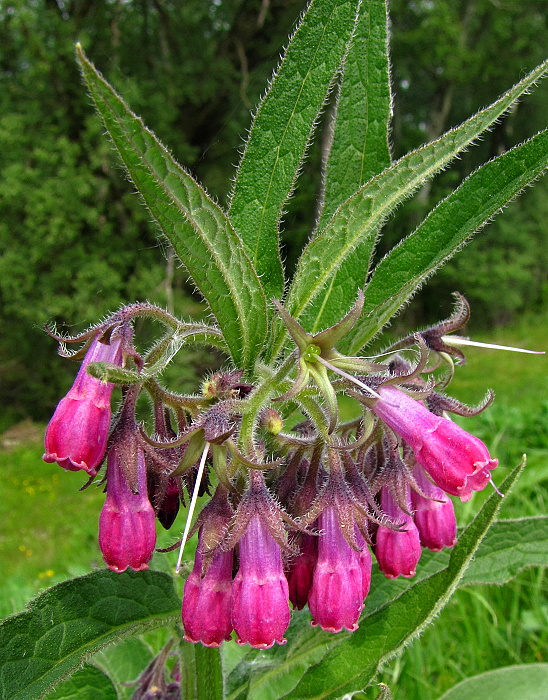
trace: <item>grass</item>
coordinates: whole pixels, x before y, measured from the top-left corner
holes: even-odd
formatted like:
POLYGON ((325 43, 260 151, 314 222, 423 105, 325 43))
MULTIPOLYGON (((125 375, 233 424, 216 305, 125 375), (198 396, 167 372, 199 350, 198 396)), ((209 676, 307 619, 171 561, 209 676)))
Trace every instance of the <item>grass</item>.
MULTIPOLYGON (((77 493, 85 481, 81 474, 68 472, 42 462, 41 440, 35 436, 0 449, 3 483, 0 517, 3 525, 0 535, 0 564, 3 574, 0 586, 0 617, 21 609, 40 590, 68 577, 85 573, 102 564, 96 540, 98 516, 104 497, 102 489, 93 486, 82 493, 77 493)), ((392 687, 395 700, 436 700, 445 690, 466 677, 505 665, 548 661, 548 588, 544 570, 523 571, 510 585, 502 587, 471 587, 458 591, 435 623, 425 633, 388 664, 380 679, 392 687)), ((468 365, 457 369, 450 393, 467 402, 477 403, 486 388, 492 387, 498 396, 495 404, 479 417, 461 420, 463 427, 482 438, 501 462, 494 476, 499 483, 526 451, 529 465, 516 490, 503 506, 502 517, 520 517, 545 513, 548 500, 548 388, 547 358, 471 348, 467 351, 468 365)), ((538 321, 474 338, 479 340, 542 349, 545 339, 545 325, 538 321)), ((485 493, 479 493, 467 504, 459 504, 458 522, 463 525, 474 516, 485 493)), ((166 570, 173 564, 165 555, 155 555, 154 567, 166 570)), ((161 532, 160 547, 173 541, 173 534, 161 532)), ((379 690, 371 687, 364 695, 373 699, 379 690)), ((181 514, 175 527, 183 527, 181 514)))
MULTIPOLYGON (((104 566, 97 542, 98 517, 104 500, 103 488, 93 485, 83 492, 79 492, 86 480, 81 473, 66 471, 42 461, 43 447, 40 437, 19 446, 0 448, 3 482, 2 498, 0 502, 0 520, 2 524, 0 535, 0 563, 2 574, 0 589, 0 618, 23 609, 29 599, 50 585, 104 566)), ((159 532, 159 546, 168 546, 174 539, 174 533, 159 532)), ((170 565, 164 561, 165 555, 155 554, 153 568, 164 569, 170 565)))

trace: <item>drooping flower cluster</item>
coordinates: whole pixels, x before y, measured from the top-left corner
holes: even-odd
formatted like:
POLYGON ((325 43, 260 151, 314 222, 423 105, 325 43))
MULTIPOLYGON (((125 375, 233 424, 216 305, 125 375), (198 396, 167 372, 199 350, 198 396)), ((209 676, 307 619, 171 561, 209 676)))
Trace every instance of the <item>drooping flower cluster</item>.
POLYGON ((173 356, 174 338, 219 339, 219 331, 208 326, 184 324, 151 305, 129 305, 87 333, 59 341, 85 343, 74 357, 83 361, 72 389, 59 405, 46 431, 44 459, 71 471, 83 470, 94 480, 105 463, 106 499, 99 521, 99 543, 106 565, 115 571, 147 569, 156 544, 156 519, 167 529, 172 526, 187 491, 192 507, 198 495, 216 489, 191 530, 199 534, 194 565, 185 582, 182 616, 186 640, 214 647, 234 636, 239 643, 261 648, 283 643, 290 620, 290 603, 298 610, 308 605, 312 624, 332 633, 356 630, 371 583, 372 552, 386 577, 415 576, 423 546, 435 551, 455 545, 457 532, 452 496, 465 501, 488 484, 497 462, 483 443, 450 420, 448 412, 472 416, 493 400, 491 395, 479 409, 469 409, 443 393, 454 364, 463 361, 462 353, 451 345, 447 334, 461 327, 468 317, 467 303, 458 296, 456 313, 447 321, 405 339, 375 359, 343 356, 334 348, 360 317, 363 301, 361 294, 354 308, 334 328, 310 335, 277 303, 278 310, 296 347, 277 368, 260 368, 256 376, 245 377, 239 369, 217 372, 204 382, 201 395, 179 396, 161 386, 156 376, 173 356), (133 320, 145 315, 163 323, 167 332, 143 358, 133 347, 133 320), (148 396, 154 417, 151 431, 136 421, 136 406, 140 395, 148 396), (343 394, 355 405, 356 418, 344 423, 338 419, 338 396, 343 394), (121 385, 121 405, 112 421, 110 402, 115 384, 121 385), (294 426, 290 416, 298 407, 307 418, 294 426))

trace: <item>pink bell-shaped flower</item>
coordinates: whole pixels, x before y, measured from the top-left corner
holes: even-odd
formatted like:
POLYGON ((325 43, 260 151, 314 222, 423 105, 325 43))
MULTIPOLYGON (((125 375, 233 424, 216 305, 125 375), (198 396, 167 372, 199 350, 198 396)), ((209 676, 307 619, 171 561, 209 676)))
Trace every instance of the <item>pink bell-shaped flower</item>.
POLYGON ((237 635, 237 643, 242 644, 248 643, 255 648, 269 649, 274 643, 283 644, 287 641, 283 636, 290 622, 289 598, 288 585, 283 569, 280 548, 259 514, 255 513, 251 518, 245 532, 239 542, 239 552, 240 566, 233 583, 232 614, 232 622, 237 635))
POLYGON ((389 578, 395 578, 401 576, 408 578, 413 577, 416 572, 416 567, 421 555, 421 549, 419 533, 412 517, 403 511, 396 502, 389 488, 384 485, 381 489, 381 507, 383 511, 396 524, 402 529, 396 530, 380 525, 377 530, 375 552, 380 570, 389 578))
POLYGON ((313 625, 319 625, 324 631, 339 632, 344 628, 350 631, 357 630, 358 621, 363 605, 363 594, 362 571, 359 559, 359 553, 352 549, 344 537, 335 509, 330 506, 321 513, 318 520, 318 525, 322 532, 318 544, 318 560, 314 571, 312 587, 308 599, 313 625))
POLYGON ((456 543, 457 525, 453 503, 443 490, 430 482, 421 467, 416 467, 414 471, 415 480, 427 498, 413 490, 411 497, 411 501, 414 512, 413 518, 419 533, 421 544, 433 551, 440 551, 445 547, 453 547, 456 543))
POLYGON ((387 385, 379 387, 378 392, 381 398, 371 407, 373 411, 411 446, 418 462, 430 476, 436 484, 447 493, 460 497, 463 502, 469 500, 474 490, 482 490, 490 480, 490 473, 498 464, 498 460, 491 458, 485 444, 479 439, 465 431, 449 419, 433 414, 419 401, 415 400, 396 387, 387 385))
POLYGON ((46 430, 44 461, 49 463, 56 462, 63 468, 73 471, 84 470, 91 476, 95 476, 97 469, 105 454, 111 418, 111 397, 114 384, 103 382, 87 373, 86 368, 91 362, 105 361, 118 365, 122 364, 121 338, 115 337, 110 339, 110 344, 106 344, 95 338, 92 342, 83 361, 74 383, 67 395, 61 400, 46 430))
POLYGON ((204 575, 202 575, 203 563, 203 532, 201 529, 193 570, 188 577, 185 583, 182 610, 182 620, 185 630, 185 640, 195 643, 199 642, 208 647, 217 647, 225 640, 230 640, 233 627, 231 618, 233 549, 225 552, 220 550, 212 555, 212 559, 204 575))
POLYGON ((136 463, 138 492, 134 494, 128 483, 120 461, 118 450, 113 446, 109 452, 107 460, 107 497, 99 518, 99 544, 105 562, 111 570, 119 572, 124 571, 129 567, 135 570, 147 569, 156 544, 155 514, 147 494, 147 480, 144 453, 141 447, 137 448, 136 463))

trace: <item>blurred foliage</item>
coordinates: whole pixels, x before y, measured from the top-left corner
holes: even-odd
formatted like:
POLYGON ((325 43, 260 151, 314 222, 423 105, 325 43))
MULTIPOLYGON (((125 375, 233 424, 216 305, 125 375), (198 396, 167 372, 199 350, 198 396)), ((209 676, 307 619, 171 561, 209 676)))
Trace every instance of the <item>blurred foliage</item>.
MULTIPOLYGON (((250 115, 278 59, 280 48, 305 3, 299 0, 0 0, 0 377, 1 425, 23 418, 46 419, 74 376, 74 366, 57 358, 55 344, 42 330, 45 323, 56 323, 64 330, 79 331, 125 302, 147 299, 174 309, 181 316, 203 311, 168 249, 162 251, 148 214, 123 176, 82 85, 72 53, 78 39, 98 67, 174 153, 221 202, 225 202, 242 135, 249 124, 250 115)), ((489 0, 391 0, 394 93, 393 156, 437 136, 492 100, 543 59, 548 40, 548 24, 544 0, 518 0, 512 3, 494 3, 489 0)), ((517 202, 434 279, 410 308, 411 322, 422 323, 439 316, 450 306, 450 291, 459 288, 472 302, 475 317, 484 325, 500 324, 527 309, 539 309, 547 303, 546 186, 545 180, 517 202)), ((386 229, 386 247, 413 229, 427 210, 486 158, 496 155, 539 129, 548 107, 546 89, 529 97, 453 167, 402 207, 386 229)), ((285 256, 290 268, 314 220, 324 137, 321 127, 285 218, 285 256)), ((192 381, 193 366, 210 367, 219 359, 197 351, 174 369, 183 383, 192 381)))
MULTIPOLYGON (((488 0, 392 0, 390 6, 393 28, 391 47, 393 70, 394 107, 393 134, 394 156, 398 157, 423 142, 434 139, 492 101, 533 66, 545 59, 548 42, 548 17, 544 0, 517 0, 511 3, 488 0)), ((472 304, 472 323, 483 328, 504 324, 525 311, 538 311, 546 306, 548 299, 547 193, 548 183, 545 177, 514 203, 438 273, 412 305, 410 323, 423 323, 440 317, 440 304, 449 309, 451 291, 460 290, 472 304)), ((543 128, 548 106, 548 91, 541 87, 519 104, 449 170, 425 185, 415 198, 401 209, 389 226, 386 242, 387 248, 421 221, 433 205, 451 192, 462 178, 474 171, 483 162, 498 155, 543 128)))

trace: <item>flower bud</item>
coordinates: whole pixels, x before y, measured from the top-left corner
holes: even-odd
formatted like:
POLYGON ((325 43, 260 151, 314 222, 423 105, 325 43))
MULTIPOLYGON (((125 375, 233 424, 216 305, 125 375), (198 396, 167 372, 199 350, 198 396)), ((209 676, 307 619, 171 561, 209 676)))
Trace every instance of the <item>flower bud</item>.
POLYGON ((402 529, 396 530, 380 525, 377 530, 375 552, 380 570, 389 578, 395 578, 401 576, 408 578, 413 577, 416 572, 416 567, 421 555, 421 550, 419 534, 412 517, 408 515, 397 505, 391 492, 387 487, 383 486, 381 490, 381 509, 402 529))
POLYGON ((164 497, 158 509, 157 516, 163 528, 167 530, 171 527, 178 513, 180 504, 180 493, 178 484, 175 478, 171 477, 168 481, 164 497))
POLYGON ((56 462, 63 468, 73 471, 84 470, 91 476, 95 476, 97 469, 105 454, 111 415, 110 401, 113 389, 113 384, 103 382, 87 373, 86 368, 90 362, 106 361, 118 365, 122 365, 121 338, 113 338, 108 346, 95 338, 92 342, 83 361, 74 383, 67 395, 61 400, 46 430, 44 461, 49 463, 56 462))
POLYGON ((137 475, 138 493, 133 493, 128 484, 115 445, 109 452, 107 463, 107 497, 99 518, 99 544, 105 562, 111 570, 121 572, 129 567, 135 570, 146 569, 153 554, 156 542, 155 517, 154 509, 148 500, 146 470, 144 452, 140 446, 137 450, 137 475))
POLYGON ((318 558, 313 577, 313 581, 308 601, 313 625, 319 625, 324 631, 339 632, 344 628, 350 631, 357 630, 358 621, 363 605, 362 575, 358 553, 352 549, 344 537, 335 509, 329 506, 319 515, 318 524, 322 531, 318 544, 318 558))
POLYGON ((240 566, 233 584, 232 622, 237 635, 237 643, 242 644, 248 643, 255 648, 270 648, 274 643, 283 644, 287 641, 283 636, 290 622, 287 581, 283 572, 281 550, 258 513, 254 513, 239 543, 240 566))

